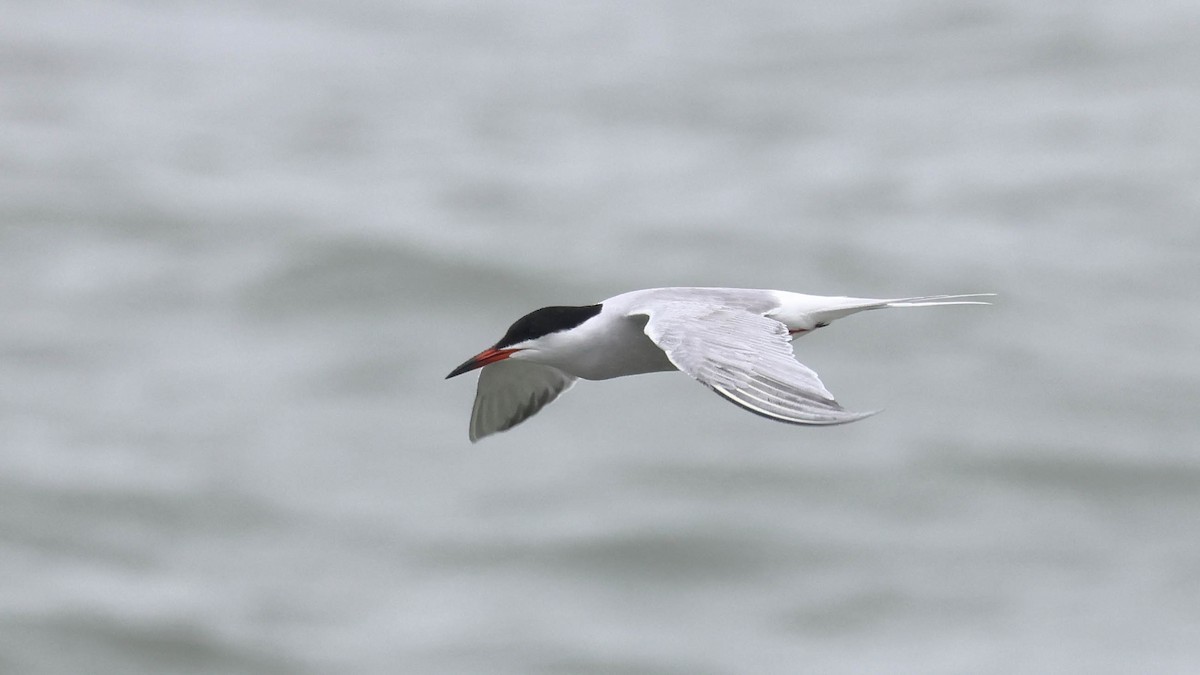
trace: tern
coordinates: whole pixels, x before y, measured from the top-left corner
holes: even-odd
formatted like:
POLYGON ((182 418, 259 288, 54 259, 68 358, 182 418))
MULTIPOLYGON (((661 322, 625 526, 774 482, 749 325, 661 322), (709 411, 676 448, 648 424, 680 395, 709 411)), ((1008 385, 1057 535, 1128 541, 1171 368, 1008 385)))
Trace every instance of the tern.
POLYGON ((634 290, 591 305, 542 307, 516 320, 499 341, 452 370, 446 380, 482 367, 468 431, 471 442, 509 429, 534 415, 581 379, 598 380, 661 371, 680 370, 729 401, 757 415, 787 423, 805 425, 835 425, 859 420, 877 412, 857 413, 842 408, 814 372, 795 359, 791 343, 796 338, 828 325, 835 320, 865 310, 902 307, 991 304, 977 299, 995 294, 940 295, 890 299, 818 296, 778 290, 676 287, 634 290))

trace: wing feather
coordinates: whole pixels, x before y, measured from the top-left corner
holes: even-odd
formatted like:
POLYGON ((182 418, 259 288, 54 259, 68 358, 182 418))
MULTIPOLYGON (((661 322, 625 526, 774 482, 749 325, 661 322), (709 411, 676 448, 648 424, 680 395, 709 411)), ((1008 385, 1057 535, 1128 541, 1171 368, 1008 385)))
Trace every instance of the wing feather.
POLYGON ((472 410, 469 432, 470 441, 474 442, 486 436, 509 429, 535 414, 573 385, 577 379, 554 367, 529 362, 509 359, 490 364, 482 368, 478 382, 476 396, 472 410))
POLYGON ((873 414, 846 411, 825 387, 815 372, 795 360, 787 327, 779 321, 750 311, 726 307, 716 309, 699 303, 676 303, 668 307, 656 307, 634 312, 648 316, 644 331, 649 338, 662 349, 675 366, 726 399, 751 412, 773 419, 794 424, 827 425, 851 422, 873 414))

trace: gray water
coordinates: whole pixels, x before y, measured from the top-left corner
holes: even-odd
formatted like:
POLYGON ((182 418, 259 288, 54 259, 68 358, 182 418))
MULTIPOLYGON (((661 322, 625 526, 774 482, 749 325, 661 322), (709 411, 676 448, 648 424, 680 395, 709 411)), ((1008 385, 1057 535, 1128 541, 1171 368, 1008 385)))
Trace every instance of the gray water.
POLYGON ((0 674, 315 673, 1200 673, 1200 116, 1200 10, 1195 2, 994 1, 639 3, 305 1, 301 2, 6 1, 0 33, 0 674), (871 296, 997 291, 996 306, 889 311, 851 317, 797 343, 797 352, 849 409, 885 411, 848 427, 813 429, 774 424, 732 407, 678 373, 583 384, 525 425, 472 446, 465 436, 474 378, 441 379, 533 307, 590 303, 630 289, 663 285, 743 286, 871 296))

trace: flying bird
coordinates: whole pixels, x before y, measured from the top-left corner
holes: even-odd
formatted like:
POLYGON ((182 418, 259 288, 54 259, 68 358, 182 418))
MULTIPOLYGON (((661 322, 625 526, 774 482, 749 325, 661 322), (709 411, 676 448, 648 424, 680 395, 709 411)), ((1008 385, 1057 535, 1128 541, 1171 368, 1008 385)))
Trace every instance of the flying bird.
POLYGON ((866 310, 897 307, 991 304, 977 299, 995 294, 941 295, 892 299, 817 296, 777 290, 678 287, 634 290, 591 305, 542 307, 516 320, 498 342, 452 370, 447 379, 481 368, 468 435, 471 441, 509 429, 532 416, 575 384, 577 379, 600 380, 645 373, 680 370, 731 402, 755 414, 786 423, 809 425, 833 425, 855 421, 874 414, 846 411, 820 381, 816 373, 794 359, 791 341, 845 316, 866 310))

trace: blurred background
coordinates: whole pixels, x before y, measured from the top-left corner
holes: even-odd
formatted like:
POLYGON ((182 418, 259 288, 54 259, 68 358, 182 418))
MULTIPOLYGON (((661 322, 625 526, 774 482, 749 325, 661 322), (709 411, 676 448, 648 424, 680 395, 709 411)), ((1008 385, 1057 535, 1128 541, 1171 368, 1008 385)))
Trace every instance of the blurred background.
POLYGON ((1200 81, 1200 8, 1189 0, 1118 0, 614 2, 280 1, 8 0, 0 34, 0 674, 322 673, 1200 673, 1200 81), (667 285, 742 286, 879 297, 996 291, 997 305, 868 313, 797 342, 797 352, 848 408, 885 413, 851 426, 816 430, 771 423, 738 410, 677 373, 584 384, 526 424, 473 446, 466 440, 474 377, 442 381, 452 367, 496 340, 516 317, 545 304, 588 304, 630 289, 667 285))

